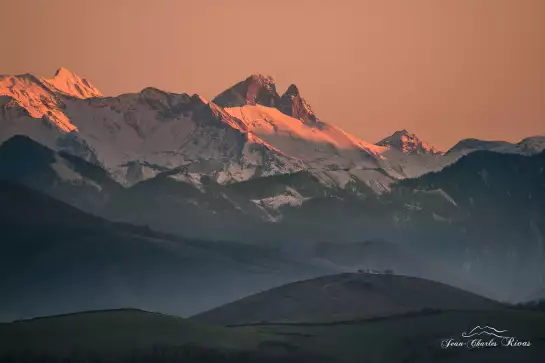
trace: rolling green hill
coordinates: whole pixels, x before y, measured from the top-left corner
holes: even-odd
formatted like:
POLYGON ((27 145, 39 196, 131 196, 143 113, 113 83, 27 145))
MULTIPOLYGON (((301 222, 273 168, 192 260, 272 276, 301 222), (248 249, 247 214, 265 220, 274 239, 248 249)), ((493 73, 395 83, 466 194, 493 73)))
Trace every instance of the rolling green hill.
POLYGON ((389 316, 426 309, 489 310, 504 308, 500 303, 448 285, 418 278, 388 274, 344 273, 295 282, 265 291, 196 315, 191 320, 204 323, 226 325, 266 322, 325 322, 351 319, 389 316))
MULTIPOLYGON (((350 320, 339 322, 308 324, 259 324, 250 326, 260 332, 289 338, 290 343, 302 349, 307 349, 318 355, 331 356, 342 362, 367 363, 497 363, 541 363, 545 355, 545 313, 540 312, 509 310, 497 310, 495 311, 431 311, 379 319, 350 320), (441 347, 442 341, 451 337, 462 341, 461 334, 479 325, 484 326, 489 325, 502 330, 507 330, 506 334, 514 337, 519 341, 530 341, 531 347, 494 347, 469 349, 465 347, 453 347, 445 349, 441 347)), ((232 328, 234 331, 248 329, 248 326, 232 328)))
POLYGON ((383 318, 347 320, 340 322, 318 323, 267 323, 227 328, 202 325, 172 316, 129 309, 87 312, 0 324, 0 363, 27 363, 34 362, 63 363, 95 362, 108 363, 118 362, 222 363, 361 363, 402 363, 509 362, 540 363, 545 353, 545 313, 519 310, 471 311, 425 311, 383 318), (519 341, 530 341, 530 347, 451 348, 441 349, 441 342, 450 337, 456 338, 478 325, 489 325, 504 330, 519 341))

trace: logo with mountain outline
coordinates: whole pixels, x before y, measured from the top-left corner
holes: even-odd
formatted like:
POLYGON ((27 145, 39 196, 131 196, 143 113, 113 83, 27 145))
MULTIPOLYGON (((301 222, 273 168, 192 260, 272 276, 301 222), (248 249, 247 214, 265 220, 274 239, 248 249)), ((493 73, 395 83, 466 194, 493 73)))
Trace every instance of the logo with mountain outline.
POLYGON ((443 349, 464 347, 469 349, 482 348, 505 347, 530 347, 532 342, 528 341, 519 340, 515 337, 507 334, 508 330, 503 329, 498 329, 488 325, 484 326, 484 327, 478 325, 467 331, 462 333, 459 339, 452 337, 441 340, 441 346, 443 349))
POLYGON ((507 330, 499 330, 487 325, 486 327, 477 326, 472 329, 468 332, 461 333, 461 337, 466 338, 472 338, 472 337, 485 335, 492 336, 499 338, 510 338, 510 336, 503 335, 503 333, 507 332, 507 330))

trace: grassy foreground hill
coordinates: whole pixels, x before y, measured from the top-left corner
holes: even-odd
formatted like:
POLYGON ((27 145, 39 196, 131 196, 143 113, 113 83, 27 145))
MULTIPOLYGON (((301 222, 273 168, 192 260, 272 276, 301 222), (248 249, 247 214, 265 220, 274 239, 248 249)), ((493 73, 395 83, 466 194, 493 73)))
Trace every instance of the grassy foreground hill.
POLYGON ((326 323, 273 323, 248 325, 228 328, 202 325, 177 317, 128 309, 120 310, 87 312, 0 324, 0 363, 26 362, 71 363, 80 362, 120 362, 223 363, 338 362, 350 363, 371 362, 389 363, 410 362, 418 363, 435 362, 542 362, 545 355, 545 316, 543 312, 516 310, 474 311, 427 311, 389 317, 326 323), (487 324, 506 331, 517 339, 532 342, 530 347, 455 348, 441 349, 441 341, 450 337, 456 337, 474 327, 487 324))
MULTIPOLYGON (((541 312, 503 309, 490 311, 428 311, 391 317, 326 323, 265 323, 231 328, 235 331, 251 328, 261 332, 289 338, 290 343, 302 349, 307 349, 320 356, 330 356, 342 362, 391 363, 480 363, 484 362, 541 363, 545 357, 545 313, 541 312), (441 344, 445 339, 452 338, 462 341, 461 334, 470 331, 473 327, 488 325, 506 331, 505 334, 514 337, 516 341, 529 341, 531 346, 512 346, 482 347, 470 349, 465 346, 442 348, 441 344)), ((482 337, 482 341, 488 341, 490 337, 482 337)))
POLYGON ((199 325, 178 317, 132 309, 93 311, 40 318, 0 324, 0 363, 25 362, 202 362, 303 362, 308 358, 317 359, 313 354, 289 351, 291 346, 281 338, 276 338, 274 334, 261 333, 252 329, 235 331, 223 327, 199 325))

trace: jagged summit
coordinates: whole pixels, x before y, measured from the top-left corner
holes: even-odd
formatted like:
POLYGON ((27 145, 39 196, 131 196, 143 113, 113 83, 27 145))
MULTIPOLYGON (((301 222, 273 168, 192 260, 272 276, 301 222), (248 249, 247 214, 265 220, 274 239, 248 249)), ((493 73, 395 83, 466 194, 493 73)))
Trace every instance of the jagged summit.
POLYGON ((244 81, 250 81, 265 84, 269 84, 275 87, 275 82, 273 77, 272 76, 259 73, 254 73, 256 74, 252 74, 244 81))
POLYGON ((55 73, 54 77, 75 77, 78 76, 66 68, 64 67, 60 67, 55 73))
POLYGON ((280 98, 276 90, 276 86, 274 80, 271 76, 266 76, 262 74, 252 74, 247 78, 231 87, 213 99, 214 103, 222 107, 239 107, 247 105, 254 105, 258 104, 269 107, 273 107, 277 106, 280 98))
POLYGON ((206 98, 201 95, 197 94, 193 94, 191 97, 192 102, 200 103, 204 104, 208 104, 209 102, 206 98))
POLYGON ((62 67, 57 70, 52 78, 39 77, 29 73, 14 75, 0 75, 0 94, 12 96, 17 99, 19 95, 18 91, 23 89, 27 92, 34 90, 34 93, 43 93, 44 90, 53 94, 59 94, 79 98, 103 97, 102 93, 86 79, 79 76, 66 68, 62 67), (12 95, 13 91, 17 94, 12 95))
POLYGON ((304 122, 315 122, 319 121, 315 114, 308 103, 301 97, 300 92, 298 88, 295 84, 291 84, 283 95, 282 95, 278 109, 282 112, 287 115, 298 119, 304 122))
POLYGON ((294 84, 291 84, 285 92, 283 96, 294 96, 294 97, 299 95, 299 91, 298 87, 294 84))
POLYGON ((394 132, 391 136, 385 138, 377 143, 376 145, 381 146, 385 146, 389 147, 394 148, 407 154, 440 154, 441 152, 429 144, 419 139, 416 135, 411 133, 405 129, 394 132))
POLYGON ((63 93, 78 98, 83 98, 102 97, 102 93, 87 80, 79 76, 66 68, 60 67, 56 72, 53 78, 48 79, 46 78, 41 79, 54 91, 63 93))
POLYGON ((211 101, 222 107, 232 107, 253 106, 258 105, 275 108, 287 115, 305 122, 315 122, 319 121, 308 103, 301 97, 299 89, 295 84, 291 84, 286 91, 281 97, 277 92, 276 85, 273 77, 261 74, 252 74, 243 81, 239 82, 216 97, 211 101))

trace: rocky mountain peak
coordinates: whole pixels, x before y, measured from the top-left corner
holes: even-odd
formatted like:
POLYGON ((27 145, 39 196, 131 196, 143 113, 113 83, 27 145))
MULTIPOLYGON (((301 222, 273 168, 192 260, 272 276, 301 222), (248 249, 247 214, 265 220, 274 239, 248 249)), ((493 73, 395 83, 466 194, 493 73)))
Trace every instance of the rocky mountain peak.
POLYGON ((280 98, 276 90, 276 86, 274 80, 271 76, 267 76, 260 74, 252 74, 247 78, 231 87, 216 97, 213 101, 216 104, 222 107, 241 107, 247 105, 255 105, 257 104, 269 107, 277 107, 280 98))
POLYGON ((394 132, 391 136, 385 138, 377 143, 376 145, 381 146, 387 146, 398 150, 404 153, 409 154, 440 154, 441 152, 431 145, 419 139, 415 134, 411 133, 405 129, 394 132))
POLYGON ((317 122, 318 119, 308 103, 301 97, 300 92, 298 88, 295 84, 291 84, 283 95, 282 95, 278 109, 285 114, 298 119, 304 122, 317 122))
POLYGON ((75 97, 80 98, 102 97, 102 93, 87 80, 79 76, 66 68, 60 67, 56 72, 53 78, 43 80, 48 87, 52 89, 52 91, 59 92, 75 97))

